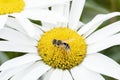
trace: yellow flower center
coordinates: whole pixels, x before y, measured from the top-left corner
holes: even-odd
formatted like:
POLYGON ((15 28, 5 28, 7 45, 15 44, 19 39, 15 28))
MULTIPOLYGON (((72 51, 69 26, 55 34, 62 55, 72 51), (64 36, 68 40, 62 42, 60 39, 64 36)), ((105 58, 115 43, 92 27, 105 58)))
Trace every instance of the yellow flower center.
POLYGON ((86 54, 86 45, 85 41, 82 36, 77 33, 77 32, 72 30, 68 28, 64 28, 60 27, 59 28, 55 28, 51 30, 44 33, 41 37, 38 43, 38 50, 39 54, 42 58, 43 61, 47 64, 53 67, 53 68, 57 68, 65 70, 66 69, 70 69, 75 66, 79 65, 83 60, 86 54))
POLYGON ((23 9, 25 5, 24 1, 22 0, 0 0, 0 15, 13 13, 17 12, 21 12, 23 9))

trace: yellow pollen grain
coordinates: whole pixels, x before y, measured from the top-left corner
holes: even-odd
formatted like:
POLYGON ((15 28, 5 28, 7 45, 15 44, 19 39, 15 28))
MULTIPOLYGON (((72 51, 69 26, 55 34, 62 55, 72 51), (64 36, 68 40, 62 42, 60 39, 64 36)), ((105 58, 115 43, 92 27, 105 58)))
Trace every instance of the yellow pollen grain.
POLYGON ((39 54, 41 56, 43 61, 47 64, 53 67, 53 68, 57 68, 65 70, 66 69, 70 69, 80 64, 83 60, 86 54, 86 44, 84 38, 75 31, 72 30, 68 28, 58 27, 60 28, 55 28, 51 30, 44 33, 41 37, 38 43, 38 47, 37 45, 39 54), (57 46, 52 43, 53 39, 60 40, 68 44, 71 47, 68 49, 64 48, 66 47, 57 46))
POLYGON ((23 0, 0 0, 0 15, 8 14, 12 13, 21 12, 24 8, 25 4, 23 0))

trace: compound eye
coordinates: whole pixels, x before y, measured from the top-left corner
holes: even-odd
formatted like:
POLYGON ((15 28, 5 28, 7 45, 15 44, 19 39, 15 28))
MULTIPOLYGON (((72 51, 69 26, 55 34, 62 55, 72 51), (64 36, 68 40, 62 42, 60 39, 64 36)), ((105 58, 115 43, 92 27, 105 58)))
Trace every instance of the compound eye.
POLYGON ((55 45, 57 42, 56 38, 55 40, 54 38, 52 41, 52 45, 53 43, 55 45))

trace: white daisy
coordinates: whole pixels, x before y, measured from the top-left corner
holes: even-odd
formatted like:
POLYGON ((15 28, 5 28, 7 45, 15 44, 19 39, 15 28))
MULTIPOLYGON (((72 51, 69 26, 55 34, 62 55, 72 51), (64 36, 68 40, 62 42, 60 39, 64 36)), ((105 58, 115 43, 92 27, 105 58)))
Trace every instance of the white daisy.
MULTIPOLYGON (((35 19, 44 21, 49 22, 53 22, 50 20, 54 17, 51 17, 51 15, 55 14, 53 13, 49 13, 48 15, 49 10, 47 10, 47 8, 53 6, 57 5, 58 6, 64 4, 70 0, 53 0, 55 1, 47 0, 0 0, 0 29, 1 27, 2 29, 5 24, 7 20, 8 16, 8 15, 16 17, 18 21, 22 24, 23 24, 23 27, 27 25, 25 25, 27 21, 28 22, 30 21, 26 19, 28 18, 35 19), (45 16, 46 18, 49 14, 50 15, 50 17, 47 18, 50 18, 46 20, 45 16)), ((58 17, 60 16, 55 16, 61 19, 63 19, 63 17, 62 16, 58 17)), ((56 19, 55 17, 54 22, 58 20, 56 19)), ((30 26, 30 23, 29 24, 30 26)))
POLYGON ((82 27, 80 27, 79 22, 79 18, 78 18, 82 12, 83 7, 85 2, 85 0, 73 0, 72 4, 69 15, 68 13, 69 11, 69 4, 63 5, 67 7, 60 6, 57 8, 55 10, 53 6, 53 11, 61 9, 56 13, 60 14, 67 10, 68 12, 65 12, 66 16, 69 20, 69 22, 65 24, 61 23, 56 27, 49 27, 54 24, 46 24, 44 23, 42 24, 48 27, 44 27, 35 25, 34 26, 35 29, 30 33, 35 32, 35 35, 32 37, 25 32, 24 28, 23 28, 17 23, 16 25, 12 25, 12 21, 14 24, 16 20, 11 18, 10 17, 10 22, 6 23, 12 26, 7 26, 0 30, 0 38, 4 39, 6 40, 0 41, 0 51, 11 51, 20 52, 24 52, 28 53, 23 56, 15 58, 4 63, 0 68, 1 71, 0 76, 0 80, 36 80, 40 79, 45 80, 106 80, 99 74, 103 74, 117 79, 120 79, 120 65, 116 63, 116 62, 100 53, 100 51, 115 45, 119 45, 120 43, 120 33, 118 33, 120 30, 120 21, 118 21, 96 31, 96 27, 97 28, 105 21, 115 16, 116 16, 120 15, 120 13, 119 12, 115 12, 107 14, 100 14, 96 16, 93 20, 86 24, 82 27), (68 27, 64 27, 63 25, 69 25, 68 27), (70 17, 67 16, 70 15, 70 17))

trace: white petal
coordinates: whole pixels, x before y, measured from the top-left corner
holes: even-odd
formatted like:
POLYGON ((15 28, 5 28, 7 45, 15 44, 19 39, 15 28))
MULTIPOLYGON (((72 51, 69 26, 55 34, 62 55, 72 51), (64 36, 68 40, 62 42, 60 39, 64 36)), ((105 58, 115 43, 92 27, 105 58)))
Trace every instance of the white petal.
POLYGON ((56 12, 56 14, 63 15, 64 13, 64 5, 65 4, 61 5, 57 6, 59 5, 53 6, 51 11, 56 12))
POLYGON ((33 22, 30 22, 27 18, 22 16, 23 15, 19 15, 15 16, 16 18, 22 26, 26 32, 27 32, 30 37, 33 37, 35 34, 35 29, 32 23, 33 22))
POLYGON ((21 44, 26 45, 36 46, 37 45, 37 41, 24 34, 23 34, 20 32, 16 30, 9 28, 4 28, 0 30, 0 38, 2 38, 12 42, 13 43, 14 43, 18 44, 23 45, 21 44))
MULTIPOLYGON (((69 71, 67 70, 63 70, 65 71, 61 70, 52 69, 50 70, 42 76, 42 80, 52 80, 53 78, 57 80, 73 80, 72 76, 71 76, 69 71)), ((41 78, 40 77, 40 79, 41 79, 41 78)))
POLYGON ((42 22, 42 26, 48 28, 52 29, 58 24, 53 24, 44 22, 42 22))
POLYGON ((78 26, 79 19, 82 13, 83 8, 85 3, 85 0, 73 0, 72 3, 71 11, 70 12, 69 23, 69 27, 72 29, 76 28, 77 24, 78 26))
POLYGON ((22 44, 19 44, 8 41, 0 41, 0 51, 6 51, 19 52, 24 52, 22 53, 30 52, 33 53, 31 52, 36 53, 37 53, 37 48, 34 46, 22 44))
POLYGON ((37 27, 43 32, 45 33, 45 32, 50 30, 54 28, 55 27, 48 27, 50 26, 44 27, 46 26, 42 26, 34 25, 37 27))
POLYGON ((24 0, 26 5, 25 8, 30 8, 37 7, 42 8, 49 7, 55 5, 66 4, 64 3, 71 1, 69 0, 53 0, 55 1, 47 0, 24 0))
POLYGON ((68 18, 70 6, 70 3, 65 3, 67 4, 59 5, 52 6, 52 10, 51 11, 55 12, 60 15, 62 15, 67 18, 68 18))
POLYGON ((16 20, 16 18, 9 17, 6 23, 6 26, 14 29, 18 30, 18 31, 26 34, 26 33, 21 24, 17 22, 19 21, 16 20))
POLYGON ((102 74, 113 77, 113 78, 120 79, 120 65, 118 64, 114 61, 106 56, 105 56, 101 54, 98 53, 94 54, 86 56, 86 57, 83 62, 82 65, 83 65, 89 69, 102 74))
POLYGON ((7 61, 0 66, 0 70, 5 71, 3 70, 9 69, 20 66, 24 64, 31 63, 29 62, 34 62, 41 59, 41 57, 33 54, 26 54, 26 55, 12 59, 7 61))
POLYGON ((111 36, 105 39, 94 44, 88 45, 87 52, 88 54, 93 53, 95 53, 103 50, 116 45, 120 45, 120 34, 116 34, 116 35, 111 36))
POLYGON ((3 28, 7 20, 8 16, 6 15, 0 15, 0 29, 3 28))
MULTIPOLYGON (((70 3, 66 3, 68 4, 65 4, 58 6, 59 5, 53 6, 51 11, 56 12, 54 13, 64 16, 67 20, 69 16, 70 3)), ((68 23, 60 23, 60 25, 58 23, 57 26, 68 26, 67 25, 68 23)))
POLYGON ((113 35, 118 32, 120 31, 120 21, 118 21, 105 27, 95 32, 86 39, 87 44, 91 44, 99 42, 99 41, 111 36, 112 35, 113 35), (105 33, 105 34, 104 35, 104 33, 105 33))
POLYGON ((4 71, 3 70, 0 74, 0 80, 7 80, 17 73, 23 70, 24 70, 32 64, 34 63, 28 63, 14 68, 8 69, 4 71))
POLYGON ((47 80, 62 80, 62 70, 60 69, 55 69, 51 74, 49 79, 47 80))
POLYGON ((84 34, 84 37, 86 37, 91 34, 95 29, 96 31, 96 27, 97 28, 105 21, 113 17, 118 16, 120 15, 120 13, 118 12, 112 12, 114 13, 104 14, 98 14, 93 20, 88 23, 77 32, 80 34, 84 34))
POLYGON ((43 80, 49 80, 49 79, 51 75, 54 70, 54 68, 51 68, 50 70, 45 73, 45 74, 40 77, 40 80, 42 79, 43 80))
MULTIPOLYGON (((38 24, 33 24, 34 26, 35 32, 35 36, 34 34, 33 38, 38 41, 41 37, 42 34, 43 36, 44 32, 44 31, 40 28, 45 26, 36 25, 38 24)), ((38 42, 37 41, 37 43, 38 43, 38 42)))
MULTIPOLYGON (((48 23, 48 27, 46 23, 46 26, 41 26, 34 24, 34 26, 38 28, 40 31, 41 29, 41 34, 39 36, 39 40, 41 36, 41 35, 50 30, 54 28, 54 26, 51 27, 51 25, 50 27, 48 23)), ((44 25, 45 25, 45 24, 44 23, 44 25)))
POLYGON ((13 77, 12 78, 11 80, 36 80, 51 68, 45 64, 41 62, 37 62, 31 66, 25 70, 24 70, 17 74, 13 77))
POLYGON ((83 22, 79 21, 78 26, 77 24, 76 28, 73 29, 78 32, 85 24, 83 22))
POLYGON ((95 72, 89 70, 82 66, 77 66, 79 67, 73 67, 75 68, 71 69, 71 72, 73 76, 74 80, 105 80, 101 75, 95 72))
MULTIPOLYGON (((17 30, 18 31, 26 35, 27 35, 27 31, 26 33, 25 31, 21 24, 17 22, 19 21, 16 20, 16 18, 8 18, 8 20, 6 24, 8 24, 6 26, 17 30)), ((40 39, 40 35, 43 34, 43 31, 42 31, 38 28, 42 26, 37 26, 39 25, 36 26, 33 24, 35 27, 34 26, 35 34, 32 38, 36 39, 37 41, 39 37, 40 39)), ((23 40, 25 40, 24 38, 23 40)))
POLYGON ((64 70, 62 74, 62 79, 60 80, 73 80, 72 76, 71 76, 69 71, 68 70, 64 70))
POLYGON ((41 30, 37 27, 35 27, 35 35, 32 37, 35 38, 37 40, 39 40, 40 39, 42 34, 44 34, 42 30, 41 30))
POLYGON ((36 20, 40 20, 44 22, 52 23, 63 22, 67 22, 67 19, 65 17, 55 13, 56 12, 54 12, 47 10, 42 10, 44 9, 40 10, 42 9, 38 10, 36 9, 30 9, 32 10, 27 10, 22 12, 21 15, 21 16, 29 18, 36 20), (34 13, 33 14, 33 12, 34 12, 34 13))
POLYGON ((64 14, 63 15, 68 19, 69 18, 70 6, 70 2, 69 2, 65 4, 64 7, 64 14))

